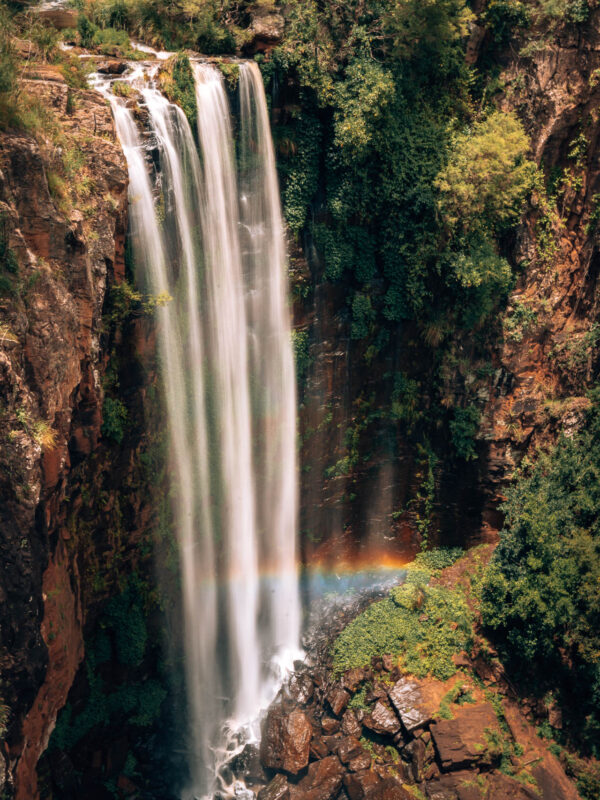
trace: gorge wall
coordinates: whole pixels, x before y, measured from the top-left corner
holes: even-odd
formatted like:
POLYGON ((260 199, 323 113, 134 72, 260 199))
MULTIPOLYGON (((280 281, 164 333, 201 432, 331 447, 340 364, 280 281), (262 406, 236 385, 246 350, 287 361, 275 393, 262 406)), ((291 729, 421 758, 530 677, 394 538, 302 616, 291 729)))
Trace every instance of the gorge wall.
MULTIPOLYGON (((504 243, 509 261, 516 266, 516 282, 506 305, 497 309, 482 331, 452 331, 441 343, 434 332, 428 343, 416 323, 399 324, 390 346, 373 359, 366 344, 353 338, 348 293, 324 279, 323 254, 305 230, 303 246, 292 252, 292 273, 295 277, 297 324, 306 334, 301 394, 302 458, 302 528, 310 537, 304 544, 308 557, 328 559, 345 552, 352 559, 372 548, 375 555, 396 550, 399 558, 414 552, 423 533, 445 544, 470 544, 494 540, 502 524, 501 504, 505 487, 525 457, 554 442, 559 432, 576 431, 589 404, 586 394, 597 374, 598 170, 598 71, 600 64, 600 12, 594 8, 583 25, 541 24, 528 35, 539 40, 537 48, 515 34, 508 47, 496 41, 485 13, 489 4, 481 3, 466 48, 468 62, 488 71, 494 63, 492 92, 500 109, 518 114, 531 140, 532 154, 560 197, 552 210, 546 190, 534 191, 515 236, 504 243), (454 449, 448 427, 441 422, 431 438, 436 457, 431 461, 403 426, 378 413, 394 402, 394 370, 418 381, 411 412, 417 418, 437 402, 444 408, 476 408, 478 413, 473 436, 473 457, 461 458, 454 449)), ((276 101, 276 115, 286 116, 286 93, 276 101)), ((313 202, 313 219, 322 216, 322 195, 313 202)))

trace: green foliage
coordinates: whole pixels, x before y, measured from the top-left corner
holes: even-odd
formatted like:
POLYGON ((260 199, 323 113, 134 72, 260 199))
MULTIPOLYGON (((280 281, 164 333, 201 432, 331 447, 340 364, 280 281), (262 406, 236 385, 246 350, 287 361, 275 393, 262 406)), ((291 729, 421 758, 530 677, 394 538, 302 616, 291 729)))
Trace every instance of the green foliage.
POLYGON ((598 754, 600 682, 600 596, 597 589, 600 584, 600 415, 596 390, 585 429, 574 437, 562 439, 550 454, 540 456, 530 475, 523 474, 509 491, 505 505, 506 521, 500 544, 490 565, 483 588, 482 599, 483 620, 503 648, 512 668, 520 678, 540 690, 558 688, 577 734, 598 754))
POLYGON ((125 721, 136 726, 148 727, 156 723, 167 692, 163 685, 154 679, 149 679, 141 671, 138 678, 134 668, 140 668, 144 658, 148 655, 149 643, 142 597, 142 583, 135 575, 129 581, 124 591, 110 600, 106 605, 94 634, 86 644, 86 657, 85 666, 89 692, 85 706, 76 713, 69 703, 60 713, 49 747, 69 750, 94 728, 125 721), (127 679, 115 686, 114 680, 106 681, 102 676, 102 667, 116 662, 126 669, 127 679))
POLYGON ((98 27, 84 14, 79 14, 78 19, 77 26, 80 42, 83 47, 91 47, 94 37, 98 30, 98 27))
MULTIPOLYGON (((108 42, 102 33, 98 34, 98 30, 123 31, 156 46, 172 50, 193 49, 206 54, 234 53, 237 45, 234 27, 231 23, 233 7, 244 5, 237 2, 217 2, 213 0, 185 0, 176 4, 166 3, 162 0, 84 0, 81 17, 88 19, 78 28, 82 43, 87 47, 91 43, 102 46, 114 46, 114 39, 118 38, 114 32, 108 33, 108 42)), ((125 46, 120 38, 117 46, 125 46)))
POLYGON ((459 457, 469 461, 477 458, 477 454, 475 444, 475 438, 479 427, 480 419, 480 414, 477 408, 473 406, 469 406, 465 408, 456 408, 454 411, 454 418, 450 423, 450 429, 452 438, 452 442, 459 457))
POLYGON ((469 647, 472 635, 472 617, 463 594, 440 587, 427 586, 432 572, 450 564, 458 556, 456 552, 431 552, 420 554, 412 568, 408 570, 406 583, 393 589, 388 597, 371 605, 342 631, 332 648, 334 671, 339 674, 348 669, 368 665, 372 657, 388 653, 399 657, 403 668, 420 678, 430 674, 443 681, 455 674, 456 668, 452 660, 454 654, 469 647))
POLYGON ((125 434, 128 418, 128 414, 127 409, 122 401, 117 398, 106 397, 104 401, 102 411, 103 421, 101 431, 103 436, 117 444, 121 444, 125 434))
POLYGON ((18 292, 18 286, 15 280, 19 270, 19 267, 15 252, 10 246, 9 233, 10 220, 5 214, 1 213, 0 216, 0 295, 16 295, 18 292))
POLYGON ((292 330, 292 341, 296 371, 297 382, 300 387, 303 383, 313 360, 309 351, 309 335, 307 330, 292 330))
POLYGON ((184 112, 192 129, 195 130, 197 115, 197 108, 194 77, 189 59, 187 55, 180 53, 168 60, 160 73, 161 88, 170 101, 179 104, 184 112))
POLYGON ((488 23, 495 42, 502 46, 506 45, 517 30, 528 28, 532 20, 531 8, 522 0, 491 0, 485 11, 485 18, 488 23))
POLYGON ((8 116, 7 112, 16 90, 17 70, 17 61, 13 43, 14 27, 12 15, 5 3, 0 2, 0 129, 4 129, 8 116))
POLYGON ((523 301, 517 300, 514 304, 510 315, 505 318, 503 323, 505 331, 508 337, 516 342, 522 341, 523 337, 537 321, 537 313, 530 306, 526 305, 523 301))

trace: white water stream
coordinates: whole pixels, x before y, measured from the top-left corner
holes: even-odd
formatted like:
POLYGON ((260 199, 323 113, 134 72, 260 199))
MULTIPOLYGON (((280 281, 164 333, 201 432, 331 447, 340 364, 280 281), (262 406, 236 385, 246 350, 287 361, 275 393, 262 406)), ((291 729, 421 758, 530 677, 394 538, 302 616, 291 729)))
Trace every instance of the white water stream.
POLYGON ((138 280, 147 283, 154 294, 168 294, 172 299, 158 309, 159 353, 171 444, 172 483, 182 576, 187 689, 189 702, 191 786, 185 796, 190 798, 208 796, 218 786, 218 769, 233 745, 255 737, 259 713, 273 698, 283 671, 298 654, 300 611, 296 565, 296 525, 295 384, 287 294, 284 237, 274 157, 262 80, 256 63, 240 64, 238 163, 235 156, 229 101, 221 73, 213 66, 194 63, 198 114, 198 148, 183 111, 166 100, 150 81, 156 68, 137 67, 128 79, 140 91, 140 104, 147 109, 150 144, 144 140, 129 106, 110 92, 110 82, 96 83, 110 100, 129 169, 130 231, 138 280), (160 171, 153 177, 147 151, 155 147, 160 171))

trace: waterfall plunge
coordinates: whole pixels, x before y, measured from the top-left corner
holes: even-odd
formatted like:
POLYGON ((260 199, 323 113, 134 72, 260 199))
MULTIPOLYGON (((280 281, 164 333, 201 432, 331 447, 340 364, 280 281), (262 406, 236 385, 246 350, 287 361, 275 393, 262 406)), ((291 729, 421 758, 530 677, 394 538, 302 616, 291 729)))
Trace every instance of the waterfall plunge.
POLYGON ((240 119, 239 166, 235 159, 228 100, 221 73, 209 65, 195 64, 200 159, 185 114, 153 88, 140 89, 158 149, 165 220, 159 220, 142 141, 131 112, 119 98, 109 95, 129 169, 131 233, 138 278, 147 281, 155 294, 169 293, 171 301, 158 309, 159 349, 171 444, 172 479, 182 575, 187 688, 190 708, 192 785, 186 797, 206 796, 215 788, 215 772, 223 756, 225 731, 251 725, 272 697, 277 684, 276 666, 288 665, 297 654, 300 622, 295 545, 297 503, 295 440, 295 383, 286 290, 286 258, 274 156, 261 77, 256 64, 240 64, 240 119))

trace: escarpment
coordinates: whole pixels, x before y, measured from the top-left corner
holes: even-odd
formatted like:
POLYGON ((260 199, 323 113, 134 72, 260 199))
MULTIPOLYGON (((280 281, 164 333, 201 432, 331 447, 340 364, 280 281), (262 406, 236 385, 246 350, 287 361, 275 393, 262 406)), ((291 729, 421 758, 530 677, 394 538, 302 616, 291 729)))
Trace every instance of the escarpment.
POLYGON ((104 384, 109 358, 109 331, 104 314, 111 289, 125 279, 124 246, 127 221, 127 174, 122 152, 116 141, 109 108, 95 92, 69 89, 59 75, 47 70, 40 80, 27 80, 22 89, 38 100, 44 110, 36 135, 5 132, 0 135, 2 286, 0 333, 2 380, 0 471, 2 546, 1 568, 2 698, 6 740, 3 752, 3 786, 15 782, 18 798, 37 797, 35 769, 83 656, 82 632, 87 608, 82 603, 83 583, 91 578, 82 571, 82 548, 77 521, 90 500, 78 478, 102 439, 104 384))

